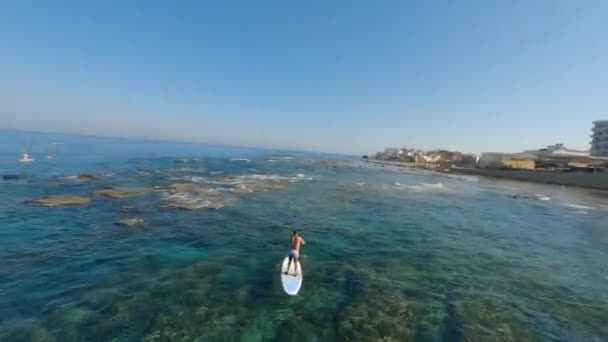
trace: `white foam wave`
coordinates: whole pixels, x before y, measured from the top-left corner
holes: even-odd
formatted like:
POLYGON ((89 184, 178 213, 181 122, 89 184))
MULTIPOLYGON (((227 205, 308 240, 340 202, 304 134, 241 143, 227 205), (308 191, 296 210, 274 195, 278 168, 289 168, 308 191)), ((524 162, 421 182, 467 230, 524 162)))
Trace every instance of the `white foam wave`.
POLYGON ((211 207, 215 203, 208 199, 197 195, 185 192, 178 192, 180 193, 168 194, 163 195, 163 199, 168 206, 183 207, 194 208, 194 209, 211 207))
POLYGON ((189 180, 196 183, 209 183, 209 180, 204 177, 196 176, 190 176, 188 177, 184 177, 184 179, 189 180))
POLYGON ((303 181, 310 181, 315 179, 304 174, 298 174, 295 176, 283 176, 275 174, 249 174, 232 177, 222 177, 218 180, 211 183, 228 185, 235 186, 235 185, 246 184, 273 182, 280 183, 285 182, 289 182, 293 183, 303 181))
POLYGON ((468 181, 475 182, 479 181, 479 178, 477 176, 465 175, 453 174, 439 173, 439 175, 449 178, 457 179, 462 180, 468 181))
POLYGON ((267 157, 267 161, 271 162, 284 161, 289 161, 294 159, 294 157, 288 156, 272 156, 268 158, 267 157))
POLYGON ((185 167, 181 167, 170 171, 184 172, 198 173, 202 173, 206 171, 206 169, 204 168, 199 168, 185 167))
POLYGON ((312 176, 311 178, 303 174, 298 174, 294 177, 282 176, 274 174, 266 174, 268 175, 260 174, 252 174, 250 175, 244 175, 236 177, 236 179, 248 180, 261 181, 290 181, 309 180, 313 180, 312 176))
POLYGON ((180 159, 175 159, 174 162, 188 163, 193 162, 198 162, 201 160, 197 158, 178 158, 180 159))
POLYGON ((548 196, 541 194, 535 194, 536 199, 538 200, 547 201, 551 200, 552 199, 548 196))
POLYGON ((75 175, 71 176, 65 176, 57 177, 57 179, 62 180, 73 180, 78 179, 79 176, 75 175))
POLYGON ((415 187, 417 189, 421 189, 426 190, 424 189, 433 190, 446 190, 447 188, 446 186, 441 183, 421 183, 418 185, 412 187, 415 187))
POLYGON ((395 185, 397 188, 411 190, 416 192, 437 191, 443 191, 448 189, 446 186, 441 183, 421 183, 414 185, 406 184, 402 184, 398 182, 395 182, 395 185))
POLYGON ((172 177, 168 177, 167 179, 173 181, 187 181, 200 184, 204 184, 213 183, 207 179, 207 178, 199 176, 183 176, 179 177, 173 176, 172 177))
POLYGON ((222 188, 215 188, 217 189, 208 188, 198 185, 192 185, 194 186, 183 189, 169 189, 162 193, 162 201, 164 206, 192 210, 192 209, 213 208, 221 208, 231 204, 232 199, 224 195, 227 190, 222 188))
POLYGON ((593 210, 597 208, 589 206, 579 204, 569 203, 565 203, 564 206, 575 209, 589 210, 593 210))

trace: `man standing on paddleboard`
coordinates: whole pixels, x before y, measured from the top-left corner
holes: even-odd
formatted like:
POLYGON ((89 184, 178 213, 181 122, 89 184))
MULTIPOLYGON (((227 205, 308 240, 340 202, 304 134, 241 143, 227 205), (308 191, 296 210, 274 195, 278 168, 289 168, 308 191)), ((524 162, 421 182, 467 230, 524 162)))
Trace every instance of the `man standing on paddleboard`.
POLYGON ((291 264, 294 259, 294 269, 295 271, 293 275, 297 277, 298 275, 298 268, 297 266, 299 262, 299 252, 300 246, 306 244, 302 237, 298 235, 298 232, 294 230, 291 239, 290 243, 289 260, 287 268, 284 274, 288 274, 291 264))

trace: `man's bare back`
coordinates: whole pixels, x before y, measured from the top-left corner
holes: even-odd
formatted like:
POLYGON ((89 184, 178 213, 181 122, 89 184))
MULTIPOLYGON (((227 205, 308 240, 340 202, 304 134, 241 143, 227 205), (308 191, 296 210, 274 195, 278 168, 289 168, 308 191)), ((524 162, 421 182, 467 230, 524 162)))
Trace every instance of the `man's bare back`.
POLYGON ((287 274, 293 261, 294 267, 294 275, 297 276, 297 263, 299 263, 299 250, 301 246, 305 244, 303 238, 298 235, 297 231, 294 231, 292 236, 290 240, 290 250, 288 255, 289 259, 287 270, 285 273, 287 274))
POLYGON ((291 237, 291 250, 299 251, 301 245, 304 244, 304 240, 298 235, 295 235, 291 237))

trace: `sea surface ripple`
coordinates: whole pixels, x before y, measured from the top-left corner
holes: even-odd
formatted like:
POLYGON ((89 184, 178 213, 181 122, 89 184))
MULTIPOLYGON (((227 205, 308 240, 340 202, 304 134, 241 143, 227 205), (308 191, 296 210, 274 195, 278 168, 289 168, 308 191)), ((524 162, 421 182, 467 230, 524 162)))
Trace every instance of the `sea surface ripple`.
POLYGON ((597 341, 608 340, 608 195, 600 192, 528 183, 465 177, 447 177, 437 174, 371 166, 352 157, 189 144, 0 131, 0 174, 15 174, 21 178, 0 180, 0 341, 37 341, 298 340, 316 341, 337 340, 362 341, 382 340, 509 341, 548 340, 597 341), (283 294, 278 271, 292 229, 301 230, 306 243, 302 250, 303 288, 296 298, 283 294), (91 199, 89 204, 51 207, 28 205, 26 201, 52 196, 78 196, 91 199), (26 151, 37 160, 24 166, 16 161, 26 151))

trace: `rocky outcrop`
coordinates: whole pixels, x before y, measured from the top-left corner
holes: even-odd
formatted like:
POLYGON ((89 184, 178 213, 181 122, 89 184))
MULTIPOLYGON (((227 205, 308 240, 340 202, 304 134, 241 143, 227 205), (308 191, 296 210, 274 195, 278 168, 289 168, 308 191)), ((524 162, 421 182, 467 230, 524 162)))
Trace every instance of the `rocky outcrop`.
POLYGON ((236 193, 244 193, 261 192, 265 192, 273 190, 279 190, 285 187, 284 183, 272 181, 270 182, 249 183, 247 184, 238 184, 231 190, 236 193))
POLYGON ((176 184, 169 185, 167 188, 168 190, 176 192, 192 192, 197 190, 202 187, 198 184, 194 183, 174 183, 176 184))
POLYGON ((68 176, 64 176, 56 177, 56 181, 63 183, 71 184, 76 183, 80 183, 98 180, 100 179, 100 176, 99 176, 95 174, 80 174, 80 175, 73 176, 75 175, 68 176))
POLYGON ((99 178, 100 177, 94 174, 81 174, 76 177, 77 180, 82 181, 89 181, 98 180, 99 178))
POLYGON ((82 205, 90 203, 91 199, 87 197, 73 196, 53 196, 49 197, 46 197, 38 199, 30 200, 26 201, 26 204, 30 205, 39 206, 55 207, 56 206, 79 205, 82 205))
POLYGON ((127 228, 132 228, 143 224, 144 222, 144 220, 140 218, 130 218, 132 219, 127 219, 121 220, 115 223, 116 225, 127 228))
POLYGON ((151 189, 145 188, 109 188, 105 189, 101 189, 94 192, 94 194, 100 196, 108 198, 117 199, 121 199, 133 197, 142 196, 147 194, 151 192, 151 189))

